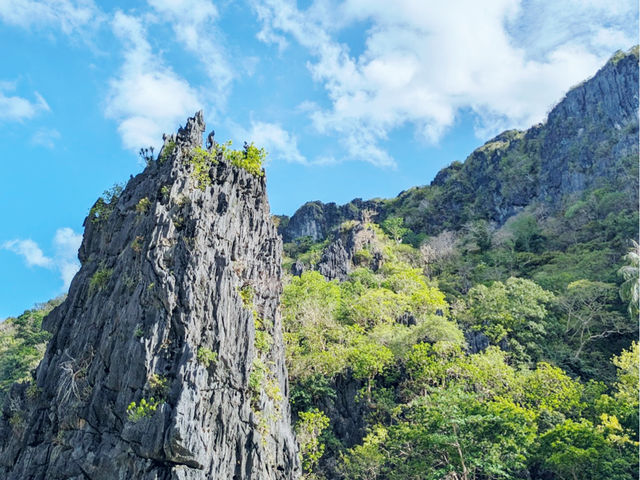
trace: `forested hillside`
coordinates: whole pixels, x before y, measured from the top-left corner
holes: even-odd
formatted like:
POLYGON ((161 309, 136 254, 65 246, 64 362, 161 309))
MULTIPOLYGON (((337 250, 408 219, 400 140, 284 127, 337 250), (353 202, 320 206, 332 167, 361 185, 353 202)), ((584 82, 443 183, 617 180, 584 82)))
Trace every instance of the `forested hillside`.
POLYGON ((455 163, 440 172, 429 186, 411 189, 390 200, 355 201, 342 207, 312 201, 279 225, 285 239, 286 267, 293 275, 285 289, 283 306, 292 397, 308 478, 389 479, 629 479, 638 477, 638 342, 638 208, 638 50, 616 54, 594 77, 572 90, 551 112, 547 122, 529 130, 505 132, 472 153, 464 163, 455 163))

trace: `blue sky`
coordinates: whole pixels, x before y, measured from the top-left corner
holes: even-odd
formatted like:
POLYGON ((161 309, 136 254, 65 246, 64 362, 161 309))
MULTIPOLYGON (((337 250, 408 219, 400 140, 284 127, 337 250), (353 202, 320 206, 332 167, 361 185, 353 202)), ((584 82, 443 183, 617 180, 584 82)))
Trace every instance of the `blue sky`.
POLYGON ((306 200, 346 202, 353 198, 390 197, 411 186, 429 183, 439 169, 455 160, 463 160, 474 148, 506 128, 526 128, 540 121, 571 86, 594 74, 612 53, 638 43, 638 12, 635 0, 490 0, 414 1, 252 0, 242 1, 184 0, 112 1, 72 0, 0 0, 0 137, 2 144, 0 187, 0 272, 0 320, 64 292, 78 267, 76 254, 86 213, 103 190, 143 170, 137 152, 141 146, 160 145, 162 132, 172 132, 198 109, 204 109, 208 127, 216 129, 216 140, 253 141, 269 151, 268 184, 272 213, 291 214, 306 200))

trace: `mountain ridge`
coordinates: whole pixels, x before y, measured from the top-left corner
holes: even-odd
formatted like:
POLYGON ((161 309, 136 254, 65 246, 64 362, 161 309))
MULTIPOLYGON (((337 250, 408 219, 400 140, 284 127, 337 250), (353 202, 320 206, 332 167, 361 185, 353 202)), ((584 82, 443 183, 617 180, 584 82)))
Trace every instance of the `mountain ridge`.
POLYGON ((304 203, 291 217, 279 216, 278 230, 286 243, 308 235, 315 241, 324 240, 342 221, 359 219, 363 210, 373 210, 378 220, 408 209, 412 210, 411 215, 403 215, 406 225, 416 233, 434 235, 447 228, 458 228, 469 220, 483 219, 501 224, 535 200, 557 209, 566 197, 596 185, 604 179, 622 183, 637 152, 638 56, 639 47, 635 46, 626 52, 617 52, 593 76, 572 88, 550 112, 546 121, 524 131, 508 130, 489 140, 472 152, 463 163, 457 161, 439 171, 428 186, 409 188, 391 199, 354 200, 343 205, 316 201, 304 203), (453 192, 442 196, 438 191, 446 188, 453 192), (499 178, 508 169, 510 177, 499 178), (600 162, 608 156, 612 160, 600 162), (619 165, 621 159, 628 164, 619 165), (596 152, 590 151, 596 144, 596 152))

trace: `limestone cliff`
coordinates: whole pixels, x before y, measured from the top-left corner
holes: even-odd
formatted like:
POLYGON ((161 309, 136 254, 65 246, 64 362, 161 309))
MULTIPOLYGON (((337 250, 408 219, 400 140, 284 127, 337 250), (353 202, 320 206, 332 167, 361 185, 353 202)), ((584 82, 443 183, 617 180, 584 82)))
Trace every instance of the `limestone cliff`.
POLYGON ((278 305, 281 288, 281 243, 269 215, 264 178, 228 164, 221 155, 201 150, 204 123, 200 112, 177 134, 166 138, 162 153, 111 202, 99 200, 85 222, 85 234, 79 253, 82 266, 71 285, 67 299, 45 319, 44 325, 53 335, 31 386, 14 384, 0 421, 0 478, 12 480, 106 479, 237 479, 281 480, 298 478, 300 470, 296 444, 291 427, 278 305))
POLYGON ((626 52, 618 52, 591 78, 574 88, 551 110, 546 121, 525 131, 513 130, 504 132, 474 151, 463 163, 455 162, 438 173, 430 185, 414 187, 387 201, 363 201, 359 199, 342 206, 312 202, 305 204, 290 218, 281 218, 279 230, 286 243, 308 235, 315 241, 323 240, 345 220, 357 219, 362 205, 377 213, 377 221, 394 214, 401 217, 414 232, 435 235, 445 229, 458 229, 467 222, 482 219, 501 225, 509 218, 535 202, 543 203, 546 209, 555 209, 585 190, 607 186, 637 196, 638 118, 638 46, 626 52))

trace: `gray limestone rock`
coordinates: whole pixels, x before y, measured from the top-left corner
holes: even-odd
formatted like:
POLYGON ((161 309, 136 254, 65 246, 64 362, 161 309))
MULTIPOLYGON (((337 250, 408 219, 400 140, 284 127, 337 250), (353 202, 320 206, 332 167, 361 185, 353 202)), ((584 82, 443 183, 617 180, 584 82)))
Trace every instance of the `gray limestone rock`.
POLYGON ((112 204, 98 202, 86 220, 84 237, 79 253, 82 266, 71 285, 67 299, 45 319, 45 326, 53 335, 32 386, 14 385, 0 420, 0 478, 9 480, 116 479, 166 480, 233 479, 286 480, 300 477, 297 447, 291 428, 279 309, 281 286, 281 243, 269 214, 264 177, 257 177, 220 159, 211 164, 204 183, 196 179, 189 152, 201 145, 205 125, 200 111, 175 135, 167 136, 159 159, 132 180, 112 204), (256 334, 270 341, 256 347, 256 334))

